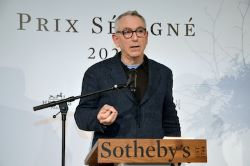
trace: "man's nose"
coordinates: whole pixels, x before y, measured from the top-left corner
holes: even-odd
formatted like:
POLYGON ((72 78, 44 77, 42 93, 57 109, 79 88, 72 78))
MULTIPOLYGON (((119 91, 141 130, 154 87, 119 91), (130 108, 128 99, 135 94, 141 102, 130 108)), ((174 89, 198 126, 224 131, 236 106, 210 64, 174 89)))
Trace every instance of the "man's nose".
POLYGON ((133 42, 134 41, 138 40, 138 38, 136 32, 133 32, 132 37, 133 42))

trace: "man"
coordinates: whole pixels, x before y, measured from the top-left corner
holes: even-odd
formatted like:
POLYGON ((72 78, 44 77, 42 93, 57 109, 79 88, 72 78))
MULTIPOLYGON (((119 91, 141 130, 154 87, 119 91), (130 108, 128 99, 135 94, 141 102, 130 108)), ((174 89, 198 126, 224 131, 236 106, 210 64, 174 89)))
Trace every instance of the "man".
POLYGON ((148 40, 148 33, 146 30, 146 24, 144 19, 137 11, 129 11, 119 16, 115 23, 115 28, 116 32, 112 36, 113 41, 117 47, 121 50, 118 54, 111 58, 98 63, 90 67, 85 73, 82 85, 82 94, 88 93, 109 88, 116 84, 121 84, 126 83, 129 77, 133 77, 136 83, 135 89, 126 89, 108 92, 98 95, 81 99, 79 104, 76 109, 75 116, 76 123, 80 129, 88 131, 94 131, 94 136, 92 146, 96 142, 98 138, 161 138, 164 136, 181 136, 179 120, 173 101, 172 90, 173 83, 171 70, 165 66, 147 58, 144 53, 148 40))

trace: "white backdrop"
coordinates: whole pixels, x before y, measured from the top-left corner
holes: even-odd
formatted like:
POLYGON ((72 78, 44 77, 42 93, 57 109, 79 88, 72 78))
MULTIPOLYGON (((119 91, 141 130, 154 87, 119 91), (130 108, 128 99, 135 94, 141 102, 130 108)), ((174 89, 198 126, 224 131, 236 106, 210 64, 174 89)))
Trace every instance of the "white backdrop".
MULTIPOLYGON (((250 17, 249 0, 154 0, 136 1, 132 0, 122 1, 111 0, 107 1, 95 0, 41 0, 37 1, 25 0, 0 0, 0 117, 0 166, 13 166, 17 165, 34 166, 53 166, 61 164, 61 117, 52 118, 59 110, 55 108, 33 112, 32 107, 37 105, 71 96, 80 94, 83 74, 89 66, 103 59, 113 56, 115 52, 111 37, 114 15, 118 15, 127 10, 136 10, 146 17, 149 34, 149 41, 146 54, 151 58, 170 67, 174 74, 174 96, 184 137, 205 138, 208 142, 208 164, 187 164, 185 165, 234 166, 247 166, 250 162, 249 155, 250 125, 249 114, 250 70, 249 66, 250 60, 250 17), (171 24, 176 32, 171 29, 171 24)), ((70 104, 67 118, 66 135, 66 165, 71 166, 83 165, 84 159, 90 148, 92 133, 79 130, 75 124, 73 115, 78 101, 70 104)))

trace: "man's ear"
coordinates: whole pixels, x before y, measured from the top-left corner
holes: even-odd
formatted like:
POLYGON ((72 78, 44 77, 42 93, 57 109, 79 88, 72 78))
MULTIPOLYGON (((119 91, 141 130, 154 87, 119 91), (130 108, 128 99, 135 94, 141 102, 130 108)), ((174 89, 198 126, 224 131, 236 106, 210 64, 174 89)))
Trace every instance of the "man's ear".
POLYGON ((117 48, 120 48, 119 41, 119 39, 117 35, 116 34, 112 34, 112 37, 113 41, 117 48))

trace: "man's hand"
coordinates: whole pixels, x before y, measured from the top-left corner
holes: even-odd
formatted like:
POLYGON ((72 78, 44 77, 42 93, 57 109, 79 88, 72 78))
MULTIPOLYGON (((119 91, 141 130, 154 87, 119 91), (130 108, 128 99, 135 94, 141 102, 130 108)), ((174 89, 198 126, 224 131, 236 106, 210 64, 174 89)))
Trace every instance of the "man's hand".
POLYGON ((97 118, 101 124, 106 125, 110 125, 116 120, 118 113, 118 111, 112 106, 105 104, 100 110, 97 116, 97 118))

